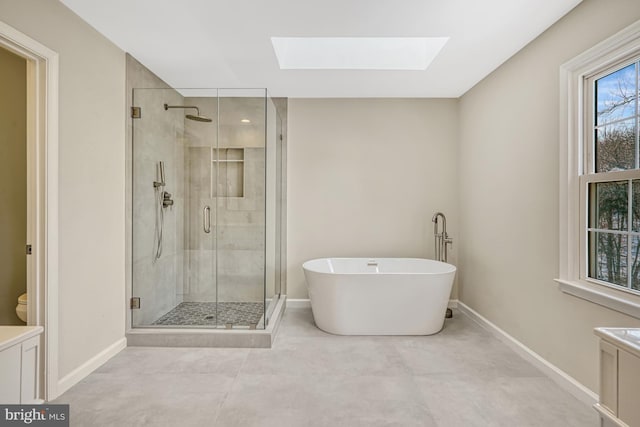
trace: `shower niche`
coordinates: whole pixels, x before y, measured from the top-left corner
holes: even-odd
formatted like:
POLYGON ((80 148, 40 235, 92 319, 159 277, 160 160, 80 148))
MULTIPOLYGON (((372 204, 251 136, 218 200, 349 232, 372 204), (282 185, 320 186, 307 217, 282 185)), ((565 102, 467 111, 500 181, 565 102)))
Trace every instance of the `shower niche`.
POLYGON ((264 89, 133 89, 133 104, 141 114, 132 120, 132 295, 137 301, 131 311, 131 328, 266 329, 280 297, 281 289, 280 279, 282 174, 282 121, 275 104, 264 89), (153 182, 160 182, 156 165, 160 162, 164 164, 163 191, 171 195, 174 204, 158 210, 153 182), (161 257, 156 257, 159 239, 161 239, 161 257))
POLYGON ((212 149, 211 157, 212 177, 218 177, 217 186, 214 179, 211 183, 212 193, 212 197, 244 197, 244 148, 220 148, 218 149, 212 149))

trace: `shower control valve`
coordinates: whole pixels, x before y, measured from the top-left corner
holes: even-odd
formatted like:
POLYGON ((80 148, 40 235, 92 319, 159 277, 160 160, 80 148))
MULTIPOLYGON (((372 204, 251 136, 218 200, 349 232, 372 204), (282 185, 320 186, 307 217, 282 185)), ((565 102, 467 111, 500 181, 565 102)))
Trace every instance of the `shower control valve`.
POLYGON ((171 198, 171 194, 168 192, 164 191, 163 193, 163 197, 162 204, 165 208, 173 205, 174 203, 174 202, 171 198))

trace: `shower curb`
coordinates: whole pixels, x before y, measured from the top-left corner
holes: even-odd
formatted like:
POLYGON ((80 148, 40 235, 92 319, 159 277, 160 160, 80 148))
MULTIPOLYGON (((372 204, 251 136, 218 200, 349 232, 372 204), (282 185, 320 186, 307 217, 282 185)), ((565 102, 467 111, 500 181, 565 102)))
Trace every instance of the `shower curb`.
POLYGON ((286 306, 286 295, 282 295, 275 308, 269 325, 262 330, 234 329, 230 330, 202 328, 198 329, 154 328, 141 328, 129 330, 126 334, 127 346, 136 347, 198 347, 221 348, 271 348, 276 337, 280 322, 286 306))

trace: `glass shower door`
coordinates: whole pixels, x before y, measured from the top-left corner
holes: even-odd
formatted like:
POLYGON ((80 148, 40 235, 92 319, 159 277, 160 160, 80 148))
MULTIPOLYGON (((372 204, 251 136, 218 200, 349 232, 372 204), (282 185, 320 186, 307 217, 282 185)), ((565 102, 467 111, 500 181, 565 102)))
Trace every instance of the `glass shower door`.
POLYGON ((216 201, 217 176, 213 162, 218 135, 218 89, 179 89, 184 96, 185 105, 197 107, 202 116, 211 119, 210 123, 197 120, 186 120, 184 133, 185 159, 185 241, 184 264, 185 268, 183 293, 181 306, 191 326, 214 328, 219 326, 219 317, 216 275, 216 224, 217 220, 216 201))
POLYGON ((218 297, 218 324, 227 328, 264 328, 265 224, 265 89, 220 89, 218 99, 219 109, 218 144, 214 150, 213 163, 217 177, 216 200, 216 278, 218 297))
POLYGON ((133 98, 137 113, 132 127, 132 295, 138 306, 131 311, 133 327, 172 327, 264 329, 280 295, 280 232, 282 164, 281 142, 282 124, 274 104, 263 89, 134 89, 133 98))

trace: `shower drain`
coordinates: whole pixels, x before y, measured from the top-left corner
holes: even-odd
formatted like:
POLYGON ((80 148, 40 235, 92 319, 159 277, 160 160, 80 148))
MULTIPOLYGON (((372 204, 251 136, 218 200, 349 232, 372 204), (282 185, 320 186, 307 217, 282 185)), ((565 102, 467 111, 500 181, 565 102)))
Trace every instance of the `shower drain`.
POLYGON ((182 302, 159 319, 152 324, 159 325, 190 325, 215 326, 219 327, 230 323, 234 325, 244 325, 259 324, 264 313, 264 303, 242 302, 221 302, 217 303, 205 302, 182 302))

